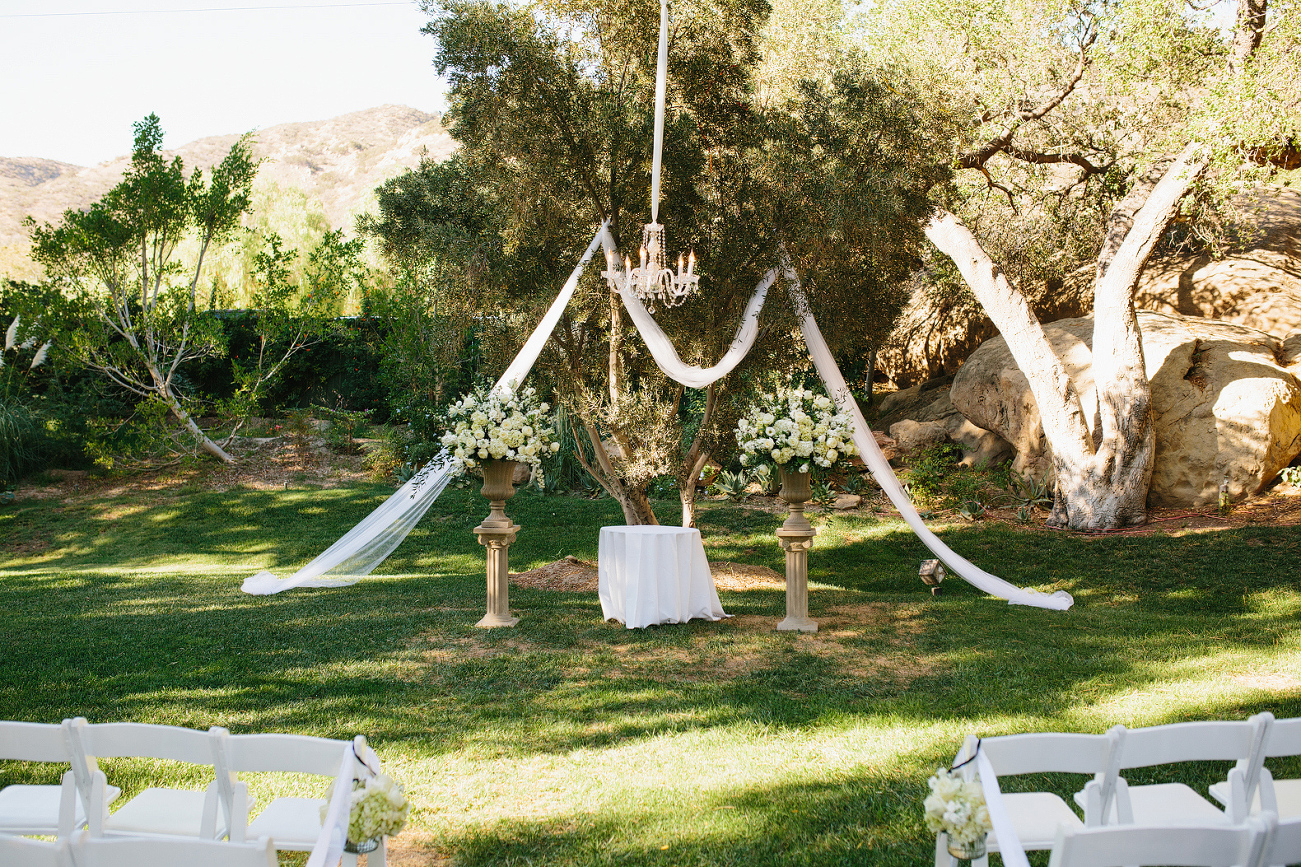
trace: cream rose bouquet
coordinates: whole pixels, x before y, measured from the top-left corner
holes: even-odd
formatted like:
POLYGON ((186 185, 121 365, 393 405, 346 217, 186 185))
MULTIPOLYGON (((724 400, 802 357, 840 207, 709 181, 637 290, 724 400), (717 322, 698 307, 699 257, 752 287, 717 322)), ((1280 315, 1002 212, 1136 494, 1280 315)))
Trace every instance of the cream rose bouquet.
POLYGON ((789 470, 807 472, 815 465, 825 468, 833 466, 838 460, 857 454, 852 439, 852 422, 846 415, 837 412, 831 399, 807 389, 778 389, 776 394, 763 396, 738 422, 736 436, 741 452, 741 463, 747 467, 770 461, 789 470))
POLYGON ((992 828, 982 787, 978 780, 964 780, 945 769, 939 769, 928 781, 931 792, 924 800, 925 820, 928 830, 935 832, 945 831, 950 843, 967 849, 977 843, 983 843, 987 834, 992 828))
POLYGON ((531 387, 520 390, 508 387, 494 391, 482 385, 449 407, 446 414, 448 429, 440 441, 449 454, 466 469, 474 468, 484 460, 495 459, 517 461, 529 464, 533 468, 535 478, 540 478, 542 455, 558 451, 559 447, 549 415, 549 404, 538 401, 535 390, 531 387))

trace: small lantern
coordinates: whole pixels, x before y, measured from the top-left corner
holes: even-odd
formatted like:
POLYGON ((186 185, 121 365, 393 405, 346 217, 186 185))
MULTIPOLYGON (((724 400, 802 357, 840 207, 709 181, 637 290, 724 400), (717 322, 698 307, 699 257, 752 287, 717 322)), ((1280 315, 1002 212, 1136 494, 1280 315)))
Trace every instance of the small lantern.
POLYGON ((920 567, 919 575, 924 584, 931 588, 932 595, 938 595, 941 583, 945 576, 945 571, 941 562, 937 559, 923 560, 920 567))

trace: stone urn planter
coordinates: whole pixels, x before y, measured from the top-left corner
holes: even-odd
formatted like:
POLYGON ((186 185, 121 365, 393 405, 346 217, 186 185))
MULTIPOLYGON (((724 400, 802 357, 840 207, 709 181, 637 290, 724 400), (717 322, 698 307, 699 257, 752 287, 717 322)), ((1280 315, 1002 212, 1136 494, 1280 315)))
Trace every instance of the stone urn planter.
POLYGON ((518 462, 492 459, 481 463, 484 482, 481 492, 490 503, 490 513, 473 531, 487 551, 487 613, 476 625, 483 628, 511 627, 519 623, 519 618, 510 616, 508 595, 509 579, 508 550, 520 528, 504 513, 505 501, 515 494, 513 479, 518 462))

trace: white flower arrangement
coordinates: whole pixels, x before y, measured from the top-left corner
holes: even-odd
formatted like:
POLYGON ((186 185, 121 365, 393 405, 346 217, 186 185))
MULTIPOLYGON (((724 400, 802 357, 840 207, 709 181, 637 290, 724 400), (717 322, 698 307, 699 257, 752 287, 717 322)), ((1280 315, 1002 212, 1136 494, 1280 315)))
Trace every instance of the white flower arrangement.
POLYGON ((982 787, 977 779, 965 780, 945 769, 939 769, 928 781, 931 792, 924 801, 926 827, 932 832, 945 832, 950 843, 964 848, 983 841, 992 827, 982 787))
MULTIPOLYGON (((392 777, 381 773, 363 780, 354 780, 351 795, 347 839, 354 844, 377 838, 396 835, 405 826, 410 810, 410 804, 402 788, 392 777)), ((329 797, 320 808, 322 822, 326 819, 329 797)))
POLYGON ((559 451, 549 414, 550 407, 547 403, 538 401, 535 390, 530 387, 518 391, 509 386, 495 391, 485 386, 481 386, 450 406, 446 413, 449 429, 441 438, 441 443, 463 469, 472 469, 485 460, 494 459, 517 461, 529 464, 540 479, 542 455, 559 451))
POLYGON ((807 389, 778 389, 776 395, 765 395, 739 420, 736 431, 742 465, 749 466, 770 462, 793 471, 808 472, 813 464, 826 468, 857 453, 852 438, 852 422, 846 415, 837 412, 831 399, 807 389))

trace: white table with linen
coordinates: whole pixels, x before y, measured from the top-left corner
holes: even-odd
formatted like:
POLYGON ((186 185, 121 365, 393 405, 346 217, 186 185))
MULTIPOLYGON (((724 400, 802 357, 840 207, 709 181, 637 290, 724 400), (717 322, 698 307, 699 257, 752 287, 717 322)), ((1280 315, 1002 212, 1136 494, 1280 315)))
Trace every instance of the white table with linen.
POLYGON ((705 554, 699 531, 693 528, 647 525, 643 526, 609 526, 601 528, 599 539, 599 595, 604 619, 621 621, 630 629, 668 623, 682 623, 694 618, 716 621, 728 617, 720 603, 705 554))

